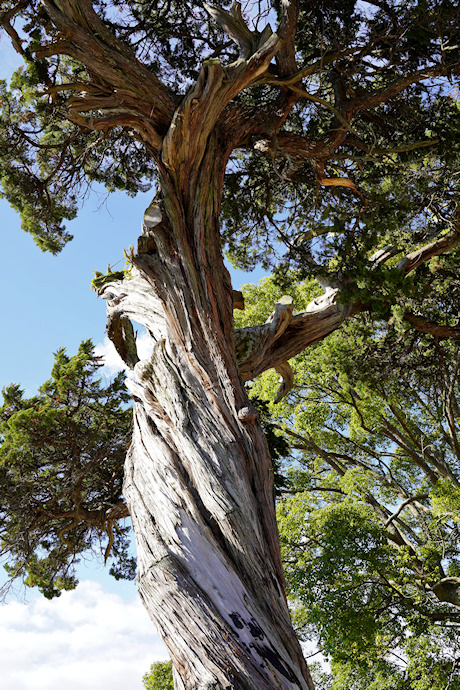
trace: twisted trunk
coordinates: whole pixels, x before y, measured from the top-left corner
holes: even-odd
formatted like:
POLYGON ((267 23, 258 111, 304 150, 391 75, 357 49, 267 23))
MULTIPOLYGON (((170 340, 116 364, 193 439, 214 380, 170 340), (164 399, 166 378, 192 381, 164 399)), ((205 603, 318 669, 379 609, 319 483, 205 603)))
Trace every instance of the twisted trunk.
POLYGON ((133 523, 138 553, 138 581, 141 597, 172 655, 176 688, 307 689, 314 688, 293 629, 286 604, 274 506, 271 460, 255 410, 250 406, 235 363, 231 283, 222 260, 217 224, 225 156, 211 141, 191 182, 186 194, 178 195, 177 166, 174 175, 162 167, 162 196, 147 209, 131 278, 107 284, 103 293, 108 302, 109 331, 117 349, 133 370, 130 386, 134 401, 134 434, 126 464, 124 492, 133 523), (152 355, 139 362, 130 320, 143 324, 152 338, 152 355))

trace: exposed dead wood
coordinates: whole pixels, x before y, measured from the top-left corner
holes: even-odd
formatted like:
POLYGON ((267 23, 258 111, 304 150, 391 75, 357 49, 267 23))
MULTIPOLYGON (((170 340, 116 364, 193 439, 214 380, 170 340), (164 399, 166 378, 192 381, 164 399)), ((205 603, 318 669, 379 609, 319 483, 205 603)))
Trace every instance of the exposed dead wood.
MULTIPOLYGON (((327 286, 324 294, 310 303, 304 312, 290 317, 281 334, 275 337, 268 333, 267 324, 235 330, 235 342, 240 374, 245 382, 252 379, 268 369, 279 367, 308 347, 320 341, 339 327, 347 318, 371 308, 369 304, 359 303, 345 305, 337 302, 338 290, 327 286)), ((409 254, 399 262, 397 268, 405 275, 415 270, 418 266, 434 257, 460 246, 460 233, 456 227, 452 231, 432 242, 409 254)), ((420 316, 408 312, 403 318, 419 331, 442 337, 460 338, 460 329, 434 323, 420 316)), ((387 246, 373 255, 369 261, 371 270, 399 253, 395 246, 387 246)))

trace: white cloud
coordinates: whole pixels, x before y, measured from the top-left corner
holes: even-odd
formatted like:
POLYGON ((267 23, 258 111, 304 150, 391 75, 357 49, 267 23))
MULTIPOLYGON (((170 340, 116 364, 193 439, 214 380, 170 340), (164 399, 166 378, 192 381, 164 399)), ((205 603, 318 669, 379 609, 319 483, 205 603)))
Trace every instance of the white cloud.
POLYGON ((104 361, 104 366, 99 370, 99 374, 103 374, 109 377, 115 375, 120 371, 126 369, 125 364, 119 356, 113 344, 106 335, 103 342, 96 345, 95 348, 95 352, 96 356, 103 357, 104 361))
MULTIPOLYGON (((112 377, 120 371, 124 370, 128 373, 127 367, 119 356, 112 342, 106 336, 103 342, 95 345, 95 354, 104 358, 104 365, 99 371, 99 373, 108 377, 112 377)), ((152 340, 146 331, 145 331, 136 338, 136 344, 139 358, 143 359, 149 356, 152 350, 152 340)))
POLYGON ((168 659, 168 654, 139 599, 125 601, 119 595, 106 593, 99 583, 85 579, 72 591, 62 593, 61 597, 50 601, 39 597, 28 604, 12 602, 0 606, 0 648, 2 652, 2 686, 11 690, 61 690, 63 686, 68 690, 104 690, 108 687, 112 690, 143 690, 142 677, 154 661, 168 659))

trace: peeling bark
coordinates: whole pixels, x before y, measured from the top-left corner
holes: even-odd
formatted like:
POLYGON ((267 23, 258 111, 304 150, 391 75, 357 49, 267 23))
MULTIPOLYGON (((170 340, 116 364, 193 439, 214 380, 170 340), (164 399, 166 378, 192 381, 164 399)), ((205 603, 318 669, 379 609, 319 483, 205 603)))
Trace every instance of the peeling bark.
MULTIPOLYGON (((255 53, 224 71, 216 60, 205 63, 197 83, 174 114, 157 161, 161 179, 161 191, 147 210, 129 278, 103 285, 102 295, 107 301, 109 334, 132 373, 129 385, 134 401, 134 433, 125 468, 124 494, 132 519, 138 554, 138 581, 140 594, 172 656, 176 688, 313 689, 313 685, 292 625, 287 606, 273 498, 272 466, 263 431, 250 405, 235 362, 233 323, 234 292, 222 256, 218 221, 224 172, 232 142, 221 138, 214 127, 227 101, 265 70, 280 44, 276 35, 269 36, 255 53), (132 333, 132 320, 144 325, 151 338, 152 354, 140 362, 132 333)), ((288 299, 267 328, 270 336, 280 334, 289 321, 292 305, 288 299)))
MULTIPOLYGON (((104 286, 110 321, 135 320, 147 328, 152 340, 152 356, 135 364, 131 354, 129 359, 133 374, 129 384, 134 400, 134 434, 126 464, 124 493, 133 522, 138 552, 138 581, 140 594, 172 655, 177 688, 250 688, 256 690, 278 688, 313 688, 300 648, 291 625, 284 593, 283 577, 273 503, 271 463, 263 433, 254 414, 248 414, 249 402, 235 371, 224 365, 232 356, 232 345, 212 330, 205 338, 200 330, 203 313, 191 312, 182 301, 190 287, 186 280, 182 254, 172 255, 161 239, 164 221, 160 210, 148 209, 144 229, 151 242, 142 235, 131 278, 104 286), (160 284, 162 264, 177 285, 178 302, 171 305, 170 291, 163 293, 160 284), (153 228, 154 246, 150 219, 156 213, 158 223, 153 228)), ((118 351, 129 352, 122 344, 118 351)))

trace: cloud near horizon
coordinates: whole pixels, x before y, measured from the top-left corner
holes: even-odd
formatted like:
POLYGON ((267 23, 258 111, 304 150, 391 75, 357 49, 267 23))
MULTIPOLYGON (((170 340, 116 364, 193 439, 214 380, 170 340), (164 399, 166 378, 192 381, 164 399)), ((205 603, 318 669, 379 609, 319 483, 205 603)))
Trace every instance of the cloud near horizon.
POLYGON ((168 659, 167 651, 141 603, 137 597, 127 602, 118 595, 105 592, 99 583, 85 579, 72 591, 62 593, 61 597, 49 601, 42 597, 33 599, 30 603, 10 602, 0 607, 0 647, 2 651, 2 685, 9 690, 67 690, 106 690, 143 690, 142 678, 154 661, 168 659))

